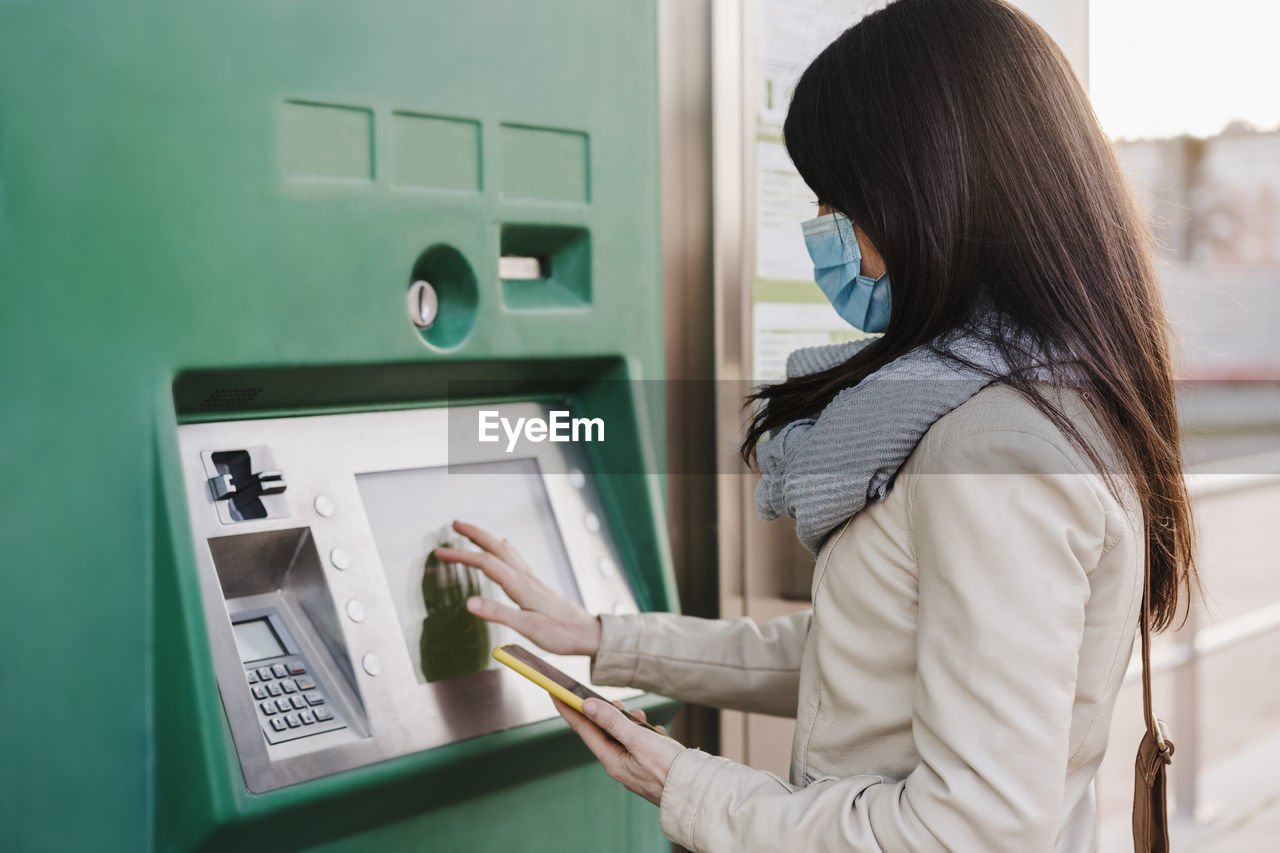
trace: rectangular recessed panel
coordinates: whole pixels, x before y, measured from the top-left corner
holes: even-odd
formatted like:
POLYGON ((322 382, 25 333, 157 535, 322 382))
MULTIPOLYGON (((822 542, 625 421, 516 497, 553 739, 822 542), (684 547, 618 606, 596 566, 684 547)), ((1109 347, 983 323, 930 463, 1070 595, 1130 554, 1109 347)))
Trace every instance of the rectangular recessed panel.
POLYGON ((291 177, 317 179, 370 181, 373 177, 372 114, 368 109, 312 103, 286 102, 283 107, 282 122, 284 172, 291 177))
POLYGON ((501 181, 502 196, 509 197, 587 203, 590 199, 588 136, 583 132, 503 124, 500 131, 501 181))
POLYGON ((503 304, 513 310, 580 310, 591 306, 591 252, 589 231, 581 227, 537 224, 504 224, 500 233, 500 256, 498 264, 503 304))
POLYGON ((466 191, 481 190, 480 127, 476 121, 395 112, 391 119, 393 180, 397 186, 466 191))

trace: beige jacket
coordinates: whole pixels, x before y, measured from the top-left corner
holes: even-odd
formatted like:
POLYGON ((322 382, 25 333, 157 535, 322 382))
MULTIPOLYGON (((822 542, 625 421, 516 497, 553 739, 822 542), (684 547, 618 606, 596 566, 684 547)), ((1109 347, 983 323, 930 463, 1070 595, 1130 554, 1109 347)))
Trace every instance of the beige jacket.
MULTIPOLYGON (((789 780, 693 749, 686 749, 674 760, 660 804, 660 826, 670 839, 694 851, 745 853, 760 851, 1090 851, 1098 842, 1092 779, 1104 754, 1113 705, 1129 660, 1140 610, 1143 562, 1137 498, 1122 484, 1120 502, 1056 426, 1016 392, 999 386, 986 389, 933 425, 906 463, 885 500, 870 505, 831 534, 817 558, 810 611, 758 624, 749 619, 715 620, 661 613, 602 617, 602 646, 591 667, 593 683, 634 686, 694 703, 797 718, 789 780)), ((1073 422, 1097 448, 1106 446, 1079 398, 1060 398, 1073 422)))

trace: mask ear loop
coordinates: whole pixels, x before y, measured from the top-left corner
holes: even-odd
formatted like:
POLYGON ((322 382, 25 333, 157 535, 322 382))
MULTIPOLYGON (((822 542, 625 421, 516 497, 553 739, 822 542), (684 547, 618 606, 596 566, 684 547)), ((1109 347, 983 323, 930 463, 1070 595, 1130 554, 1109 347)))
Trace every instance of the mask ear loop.
POLYGON ((856 234, 852 220, 845 215, 833 209, 830 215, 836 218, 837 233, 840 238, 842 248, 847 258, 849 247, 847 240, 853 240, 853 247, 858 260, 858 270, 856 275, 862 276, 861 266, 862 256, 861 246, 857 241, 856 234), (846 229, 839 227, 840 220, 848 223, 846 240, 846 229))

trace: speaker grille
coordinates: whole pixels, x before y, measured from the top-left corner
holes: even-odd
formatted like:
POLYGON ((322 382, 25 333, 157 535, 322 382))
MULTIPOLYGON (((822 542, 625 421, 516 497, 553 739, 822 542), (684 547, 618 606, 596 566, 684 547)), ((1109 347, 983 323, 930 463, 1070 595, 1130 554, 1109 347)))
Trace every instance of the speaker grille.
POLYGON ((247 406, 253 402, 261 392, 262 388, 222 388, 213 390, 199 406, 204 409, 214 409, 239 408, 247 406))

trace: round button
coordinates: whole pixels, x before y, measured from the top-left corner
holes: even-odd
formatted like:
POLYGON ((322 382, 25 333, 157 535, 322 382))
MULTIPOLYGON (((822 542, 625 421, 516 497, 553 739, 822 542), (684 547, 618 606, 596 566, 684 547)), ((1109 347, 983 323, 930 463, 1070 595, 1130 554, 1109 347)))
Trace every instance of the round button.
POLYGON ((342 547, 334 547, 330 553, 330 559, 331 563, 336 569, 345 570, 349 568, 351 564, 350 556, 342 547))
POLYGON ((569 483, 576 489, 582 489, 586 482, 584 473, 579 469, 575 467, 570 469, 567 473, 569 483))
POLYGON ((613 577, 616 573, 616 565, 612 559, 608 557, 601 557, 597 564, 598 570, 603 577, 613 577))
POLYGON ((587 530, 593 533, 600 531, 600 519, 594 512, 587 512, 583 519, 583 523, 587 530))
POLYGON ((381 670, 381 663, 379 657, 373 653, 366 653, 362 659, 362 667, 367 674, 371 676, 376 676, 380 674, 381 670))
POLYGON ((331 499, 324 495, 319 495, 314 499, 313 506, 318 515, 326 518, 330 517, 334 514, 335 508, 331 499))
POLYGON ((354 622, 363 622, 366 614, 362 602, 357 599, 352 599, 347 602, 346 607, 347 616, 354 622))

